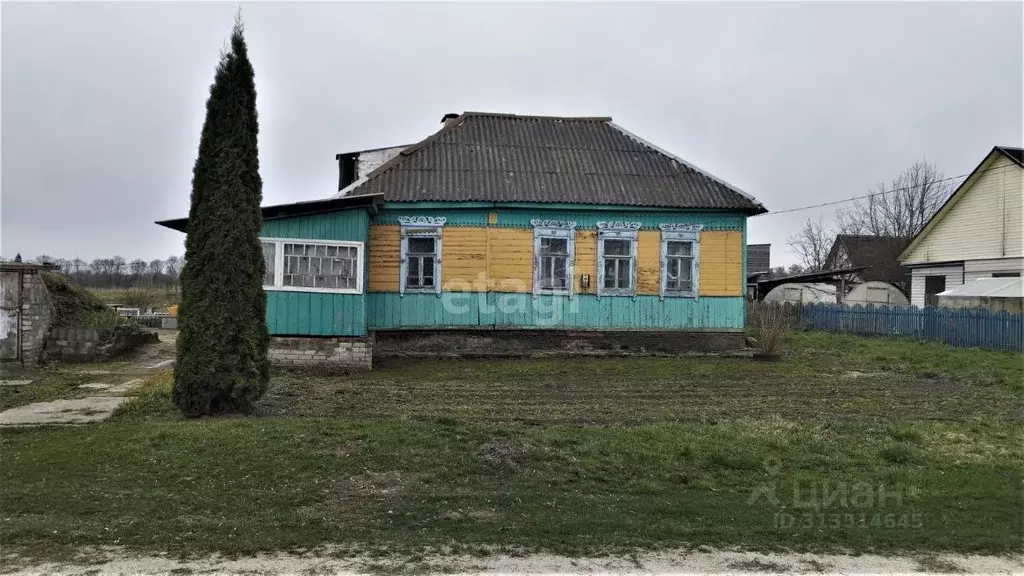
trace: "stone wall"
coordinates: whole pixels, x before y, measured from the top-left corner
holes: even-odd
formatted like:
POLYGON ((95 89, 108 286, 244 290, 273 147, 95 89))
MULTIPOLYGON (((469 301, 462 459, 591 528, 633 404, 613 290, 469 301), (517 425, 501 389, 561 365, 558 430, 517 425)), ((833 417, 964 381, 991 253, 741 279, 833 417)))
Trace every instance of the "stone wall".
POLYGON ((17 307, 19 314, 4 313, 3 321, 4 326, 3 345, 7 350, 3 357, 9 358, 26 366, 35 367, 40 361, 49 327, 51 314, 50 299, 41 274, 44 266, 30 263, 4 263, 0 268, 3 278, 2 292, 4 305, 17 307))
POLYGON ((23 279, 24 290, 21 303, 22 351, 23 362, 26 366, 38 364, 43 353, 47 334, 50 326, 51 309, 49 296, 40 271, 33 273, 25 273, 23 279))
POLYGON ((72 363, 89 362, 117 357, 133 350, 144 344, 158 341, 157 334, 143 330, 137 327, 127 325, 105 330, 93 328, 55 328, 51 330, 46 341, 45 352, 45 360, 72 363))
POLYGON ((299 337, 271 337, 268 355, 272 365, 280 366, 303 367, 352 368, 370 370, 372 365, 373 341, 368 338, 354 338, 332 337, 317 338, 299 337))
POLYGON ((55 328, 51 331, 47 340, 45 350, 47 359, 66 362, 88 362, 97 359, 100 342, 99 330, 93 328, 66 328, 55 328))
POLYGON ((375 336, 375 354, 379 357, 472 357, 625 356, 707 354, 734 352, 745 349, 745 335, 741 332, 679 331, 598 331, 534 330, 443 330, 408 330, 376 331, 375 336))

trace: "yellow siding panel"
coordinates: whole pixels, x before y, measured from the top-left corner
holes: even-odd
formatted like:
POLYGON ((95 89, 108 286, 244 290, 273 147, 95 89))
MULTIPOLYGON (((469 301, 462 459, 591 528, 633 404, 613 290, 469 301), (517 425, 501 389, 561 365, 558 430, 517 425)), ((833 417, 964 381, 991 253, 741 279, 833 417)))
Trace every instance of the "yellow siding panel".
POLYGON ((660 231, 638 231, 637 258, 637 294, 646 295, 660 295, 660 244, 661 240, 660 231))
POLYGON ((488 287, 490 291, 507 292, 532 292, 533 256, 533 230, 525 229, 488 228, 487 232, 488 238, 488 287))
POLYGON ((575 241, 575 252, 574 289, 575 293, 596 294, 597 282, 597 231, 577 231, 575 241), (590 274, 590 285, 587 290, 583 290, 580 280, 582 274, 590 274))
MULTIPOLYGON (((442 232, 442 286, 445 291, 483 290, 485 285, 490 291, 528 293, 532 291, 533 257, 533 231, 528 229, 445 227, 442 232)), ((742 295, 744 282, 742 267, 742 232, 706 231, 701 234, 700 293, 709 296, 729 296, 742 295)), ((369 236, 369 267, 368 288, 370 292, 399 292, 400 260, 400 227, 388 225, 371 225, 369 236)), ((640 231, 638 235, 637 294, 657 295, 660 288, 660 231, 640 231)), ((581 229, 576 236, 576 258, 573 283, 576 293, 596 293, 597 277, 597 231, 581 229), (589 274, 591 278, 590 288, 584 291, 580 283, 581 274, 589 274)))
POLYGON ((446 291, 485 291, 487 284, 488 246, 488 230, 484 228, 454 227, 444 227, 442 231, 442 289, 446 291))
POLYGON ((400 230, 399 226, 371 225, 369 231, 368 247, 369 267, 368 292, 399 292, 400 265, 400 230))
POLYGON ((737 231, 703 231, 700 238, 700 294, 706 296, 741 296, 744 292, 744 282, 742 266, 743 256, 742 232, 737 231))

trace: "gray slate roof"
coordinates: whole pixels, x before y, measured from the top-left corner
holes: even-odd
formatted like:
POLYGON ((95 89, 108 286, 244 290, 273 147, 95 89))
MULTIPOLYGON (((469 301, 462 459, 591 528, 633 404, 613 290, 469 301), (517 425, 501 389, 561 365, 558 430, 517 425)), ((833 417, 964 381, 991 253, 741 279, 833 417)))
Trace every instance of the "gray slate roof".
POLYGON ((767 211, 757 200, 725 182, 698 169, 631 134, 611 122, 611 118, 578 118, 525 116, 472 112, 467 112, 451 120, 435 134, 414 145, 342 192, 347 195, 382 194, 387 202, 538 202, 733 210, 756 214, 767 211))

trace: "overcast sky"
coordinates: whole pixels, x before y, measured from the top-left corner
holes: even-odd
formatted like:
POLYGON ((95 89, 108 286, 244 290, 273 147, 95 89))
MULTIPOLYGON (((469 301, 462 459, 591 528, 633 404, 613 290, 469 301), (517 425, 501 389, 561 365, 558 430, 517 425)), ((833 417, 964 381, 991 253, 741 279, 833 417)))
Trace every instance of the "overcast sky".
MULTIPOLYGON (((434 132, 444 112, 468 110, 557 115, 610 115, 619 125, 748 191, 774 211, 859 195, 918 160, 926 159, 951 176, 971 171, 993 145, 1022 145, 1022 3, 723 4, 430 4, 243 4, 247 40, 256 74, 261 133, 259 142, 265 204, 324 198, 337 191, 337 152, 415 142, 434 132)), ((2 4, 2 169, 1 253, 91 258, 115 254, 148 259, 183 253, 183 235, 155 226, 153 220, 187 215, 191 175, 209 87, 218 55, 230 31, 237 4, 176 3, 2 4)), ((832 212, 819 210, 752 218, 747 241, 772 243, 773 265, 793 263, 785 240, 806 218, 832 212)))

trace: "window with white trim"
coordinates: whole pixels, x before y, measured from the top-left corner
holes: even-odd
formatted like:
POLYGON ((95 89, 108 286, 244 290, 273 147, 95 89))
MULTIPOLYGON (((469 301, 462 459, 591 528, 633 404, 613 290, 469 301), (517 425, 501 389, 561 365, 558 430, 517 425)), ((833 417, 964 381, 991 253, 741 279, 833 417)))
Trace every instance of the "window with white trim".
POLYGON ((441 231, 447 218, 419 217, 400 217, 401 231, 401 273, 400 293, 411 292, 430 292, 440 294, 441 288, 441 231))
POLYGON ((697 297, 699 284, 699 241, 702 225, 678 224, 661 224, 661 291, 661 297, 697 297))
POLYGON ((634 295, 636 286, 637 238, 640 222, 597 222, 598 230, 598 295, 634 295))
POLYGON ((362 292, 364 261, 364 246, 363 242, 272 238, 260 238, 266 267, 263 283, 265 289, 285 291, 330 292, 358 294, 362 292))
POLYGON ((532 220, 531 223, 534 227, 533 295, 555 294, 572 295, 575 255, 575 229, 576 223, 572 221, 532 220))

